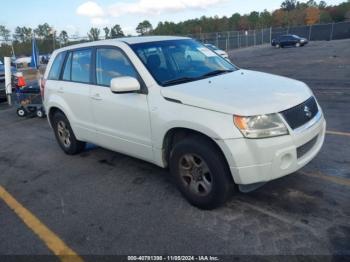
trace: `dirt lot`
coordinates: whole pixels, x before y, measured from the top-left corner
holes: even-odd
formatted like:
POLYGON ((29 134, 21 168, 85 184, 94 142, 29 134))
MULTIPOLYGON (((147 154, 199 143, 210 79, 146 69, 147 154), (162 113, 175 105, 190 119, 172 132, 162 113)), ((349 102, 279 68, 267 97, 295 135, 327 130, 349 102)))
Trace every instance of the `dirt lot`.
MULTIPOLYGON (((182 198, 169 178, 168 171, 130 157, 92 146, 78 156, 67 156, 60 150, 46 121, 42 119, 21 119, 16 116, 14 109, 2 105, 0 111, 0 184, 20 203, 78 254, 87 260, 94 261, 89 255, 119 254, 128 255, 212 254, 217 255, 322 255, 324 260, 331 260, 333 255, 350 255, 350 49, 350 40, 327 42, 313 42, 302 48, 275 49, 267 46, 231 51, 231 59, 240 67, 279 74, 305 81, 311 87, 323 108, 328 124, 326 141, 321 153, 307 166, 297 173, 269 183, 256 191, 248 194, 236 193, 224 207, 213 211, 201 211, 191 206, 182 198)), ((27 227, 19 216, 0 199, 0 254, 52 254, 43 240, 34 233, 35 229, 27 227)))

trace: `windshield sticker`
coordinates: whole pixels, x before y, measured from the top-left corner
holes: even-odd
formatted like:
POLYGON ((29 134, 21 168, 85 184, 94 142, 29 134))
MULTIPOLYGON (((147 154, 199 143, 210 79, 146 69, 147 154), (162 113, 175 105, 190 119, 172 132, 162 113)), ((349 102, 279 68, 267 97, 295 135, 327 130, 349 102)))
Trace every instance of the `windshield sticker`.
POLYGON ((217 56, 216 53, 215 53, 209 49, 205 47, 198 47, 197 50, 204 54, 206 57, 212 57, 217 56))

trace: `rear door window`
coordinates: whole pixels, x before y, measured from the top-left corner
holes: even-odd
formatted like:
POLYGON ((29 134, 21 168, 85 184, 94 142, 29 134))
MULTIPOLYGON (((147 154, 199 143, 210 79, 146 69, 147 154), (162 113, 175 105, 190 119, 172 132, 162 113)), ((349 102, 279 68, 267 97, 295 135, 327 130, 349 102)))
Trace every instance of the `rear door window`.
POLYGON ((78 50, 73 52, 72 59, 71 76, 71 80, 75 82, 85 83, 89 83, 91 81, 90 77, 91 63, 91 59, 92 51, 89 49, 85 49, 83 50, 78 50))
POLYGON ((65 53, 63 52, 61 53, 59 53, 55 58, 52 65, 48 76, 48 80, 57 80, 59 79, 62 65, 65 55, 65 53))

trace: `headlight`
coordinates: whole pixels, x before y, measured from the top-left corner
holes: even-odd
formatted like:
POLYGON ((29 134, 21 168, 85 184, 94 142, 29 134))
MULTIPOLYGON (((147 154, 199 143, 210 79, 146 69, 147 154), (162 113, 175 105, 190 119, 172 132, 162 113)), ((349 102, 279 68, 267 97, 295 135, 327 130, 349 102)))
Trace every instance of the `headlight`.
POLYGON ((264 138, 277 136, 286 135, 289 133, 287 128, 278 114, 268 114, 264 115, 260 115, 247 117, 238 116, 234 116, 234 123, 236 126, 242 133, 245 137, 250 138, 264 138))

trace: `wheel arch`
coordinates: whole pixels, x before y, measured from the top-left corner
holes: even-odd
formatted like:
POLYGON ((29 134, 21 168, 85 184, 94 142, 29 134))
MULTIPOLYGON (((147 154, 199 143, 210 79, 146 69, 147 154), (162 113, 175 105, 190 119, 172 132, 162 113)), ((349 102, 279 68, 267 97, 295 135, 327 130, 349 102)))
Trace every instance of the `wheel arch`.
POLYGON ((222 157, 227 169, 229 173, 230 172, 229 167, 229 165, 226 157, 225 156, 224 152, 216 141, 211 137, 204 133, 200 131, 188 128, 179 127, 175 127, 170 129, 166 132, 166 133, 164 137, 162 146, 163 150, 163 157, 164 167, 168 167, 169 163, 169 160, 172 148, 176 145, 176 143, 180 141, 185 138, 192 137, 200 138, 206 141, 212 145, 214 146, 214 147, 221 156, 222 157))
POLYGON ((52 119, 53 117, 56 112, 60 112, 66 116, 68 119, 67 115, 61 107, 54 105, 56 106, 51 106, 48 111, 48 115, 47 113, 49 123, 51 126, 52 128, 52 119))

